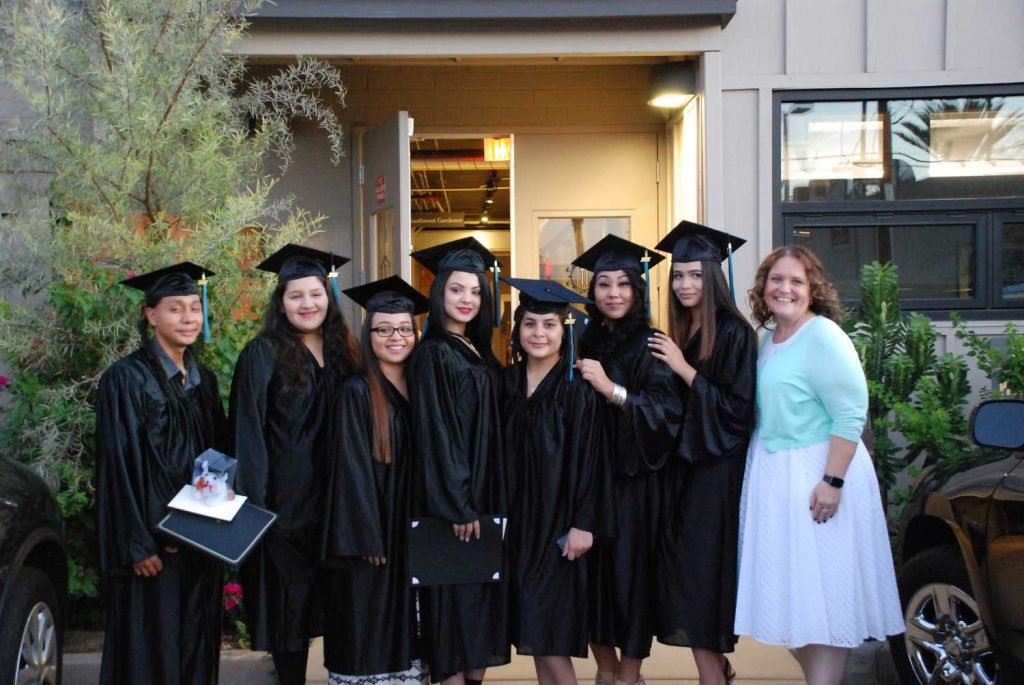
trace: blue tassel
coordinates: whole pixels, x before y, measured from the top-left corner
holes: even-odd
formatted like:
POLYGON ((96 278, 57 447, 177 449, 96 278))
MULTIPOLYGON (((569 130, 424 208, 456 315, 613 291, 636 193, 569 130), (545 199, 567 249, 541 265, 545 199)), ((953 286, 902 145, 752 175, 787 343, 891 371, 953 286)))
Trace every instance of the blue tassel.
POLYGON ((199 282, 202 292, 203 333, 204 342, 207 343, 211 341, 211 335, 208 316, 208 306, 207 283, 205 272, 199 282))
POLYGON ((500 269, 499 262, 495 259, 493 267, 494 291, 495 327, 500 327, 501 323, 500 296, 499 289, 499 275, 500 269))
POLYGON ((565 322, 567 326, 567 331, 570 340, 569 345, 569 355, 568 380, 572 381, 574 377, 574 327, 575 319, 570 311, 569 317, 565 322))
POLYGON ((640 258, 644 266, 645 294, 645 299, 647 318, 651 319, 651 308, 649 286, 649 282, 650 278, 649 274, 650 262, 651 258, 645 249, 644 257, 640 258))
POLYGON ((731 240, 727 245, 729 279, 730 293, 734 304, 736 300, 734 282, 733 259, 733 252, 731 240))
POLYGON ((328 280, 329 278, 336 303, 340 308, 341 304, 341 293, 337 282, 339 275, 334 265, 332 264, 331 270, 328 275, 328 280))
POLYGON ((425 337, 427 332, 430 320, 429 313, 425 316, 423 327, 421 333, 421 337, 425 337))

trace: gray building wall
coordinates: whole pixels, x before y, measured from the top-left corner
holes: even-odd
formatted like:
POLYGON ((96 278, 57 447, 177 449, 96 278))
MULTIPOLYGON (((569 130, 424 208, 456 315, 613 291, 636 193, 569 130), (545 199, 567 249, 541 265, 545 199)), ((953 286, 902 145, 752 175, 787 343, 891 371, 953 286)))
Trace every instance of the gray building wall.
MULTIPOLYGON (((772 250, 774 211, 773 93, 780 90, 974 85, 1024 82, 1024 0, 743 0, 731 22, 722 30, 723 176, 720 181, 726 195, 724 223, 731 230, 752 239, 752 248, 737 254, 738 271, 751 280, 757 260, 772 250)), ((963 352, 948 323, 936 322, 942 334, 939 351, 963 352)), ((1006 320, 974 320, 969 323, 977 332, 998 337, 1006 320)), ((976 389, 984 382, 983 374, 973 370, 971 380, 976 389)))

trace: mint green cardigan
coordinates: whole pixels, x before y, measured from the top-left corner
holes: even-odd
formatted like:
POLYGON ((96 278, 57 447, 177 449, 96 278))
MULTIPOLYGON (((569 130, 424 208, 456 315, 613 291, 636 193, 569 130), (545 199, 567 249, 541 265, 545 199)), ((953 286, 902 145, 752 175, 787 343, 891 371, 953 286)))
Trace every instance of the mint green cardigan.
POLYGON ((868 399, 866 380, 857 354, 849 337, 837 324, 823 316, 816 316, 807 322, 789 340, 776 344, 771 342, 770 334, 762 343, 761 354, 773 347, 772 354, 759 365, 756 397, 761 442, 769 452, 808 446, 826 441, 833 435, 855 442, 859 440, 867 417, 868 399))

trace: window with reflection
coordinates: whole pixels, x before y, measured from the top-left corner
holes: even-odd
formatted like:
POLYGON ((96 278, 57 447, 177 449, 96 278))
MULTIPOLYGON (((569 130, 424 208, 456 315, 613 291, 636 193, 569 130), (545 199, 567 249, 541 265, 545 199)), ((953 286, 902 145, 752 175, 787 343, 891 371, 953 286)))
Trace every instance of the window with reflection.
POLYGON ((630 217, 556 217, 540 219, 539 246, 539 273, 541 278, 555 280, 585 295, 589 284, 589 272, 572 266, 572 262, 581 254, 607 235, 614 235, 626 239, 630 238, 630 217))
POLYGON ((788 91, 776 93, 778 208, 783 242, 807 244, 822 258, 844 301, 856 300, 860 267, 874 260, 894 263, 899 270, 902 301, 908 309, 1005 308, 1024 309, 1024 83, 980 88, 924 88, 863 91, 788 91))
POLYGON ((1020 306, 1024 305, 1024 221, 1003 223, 1001 227, 1001 274, 999 286, 999 292, 1002 299, 1005 303, 1020 306))
POLYGON ((969 303, 975 299, 976 227, 975 223, 949 224, 936 222, 904 225, 833 225, 795 226, 791 231, 791 242, 809 247, 822 259, 830 280, 836 286, 842 300, 855 300, 858 296, 860 267, 873 261, 890 262, 898 265, 901 300, 924 300, 954 305, 969 303))
POLYGON ((781 111, 782 151, 781 155, 782 202, 804 202, 1011 197, 1024 195, 1024 95, 1017 96, 805 102, 782 102, 781 111))

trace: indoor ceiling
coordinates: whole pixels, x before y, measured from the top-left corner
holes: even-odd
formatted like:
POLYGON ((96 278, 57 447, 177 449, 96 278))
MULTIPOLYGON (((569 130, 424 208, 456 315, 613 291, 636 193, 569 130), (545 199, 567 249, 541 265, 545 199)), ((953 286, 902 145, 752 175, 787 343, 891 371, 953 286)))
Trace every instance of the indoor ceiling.
POLYGON ((507 231, 510 221, 510 165, 508 161, 485 161, 484 139, 414 138, 411 144, 411 178, 413 227, 419 229, 446 229, 467 226, 476 229, 492 228, 507 231))

